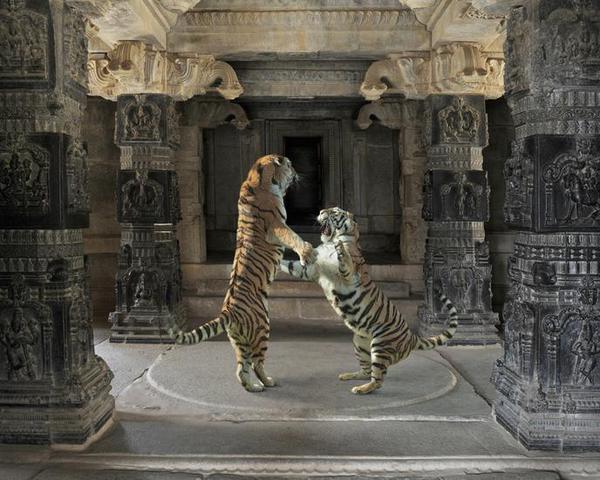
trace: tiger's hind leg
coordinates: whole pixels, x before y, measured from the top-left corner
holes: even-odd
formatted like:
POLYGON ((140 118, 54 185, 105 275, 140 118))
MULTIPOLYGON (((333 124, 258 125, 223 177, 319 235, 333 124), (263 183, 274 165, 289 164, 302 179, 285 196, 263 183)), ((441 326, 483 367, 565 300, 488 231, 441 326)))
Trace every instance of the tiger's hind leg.
POLYGON ((372 392, 377 389, 381 388, 385 374, 387 373, 387 369, 391 364, 393 360, 388 353, 386 353, 382 350, 375 339, 371 346, 371 381, 365 384, 352 388, 352 393, 359 394, 367 394, 372 392))
POLYGON ((353 337, 353 343, 355 356, 358 360, 360 365, 360 370, 355 372, 341 373, 338 378, 343 381, 350 380, 365 380, 371 378, 371 362, 370 343, 370 339, 359 335, 355 333, 353 337))
POLYGON ((267 349, 268 337, 260 342, 259 342, 257 351, 253 354, 252 363, 253 368, 255 373, 257 377, 262 383, 266 387, 273 387, 277 384, 275 380, 271 377, 267 375, 264 369, 265 354, 267 349))
POLYGON ((250 352, 245 351, 236 341, 232 341, 236 355, 237 365, 236 375, 241 385, 249 392, 260 392, 264 390, 264 385, 257 383, 253 383, 250 379, 250 371, 252 364, 250 352))

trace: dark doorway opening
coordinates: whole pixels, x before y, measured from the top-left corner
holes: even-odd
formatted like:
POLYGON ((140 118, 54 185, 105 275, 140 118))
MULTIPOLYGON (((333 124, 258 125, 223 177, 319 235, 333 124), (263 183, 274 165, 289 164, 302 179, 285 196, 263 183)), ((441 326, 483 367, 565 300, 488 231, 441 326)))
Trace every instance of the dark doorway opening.
POLYGON ((288 217, 287 223, 291 225, 316 226, 315 220, 322 206, 322 137, 284 137, 284 155, 290 159, 301 180, 297 186, 290 189, 285 198, 285 204, 288 217))

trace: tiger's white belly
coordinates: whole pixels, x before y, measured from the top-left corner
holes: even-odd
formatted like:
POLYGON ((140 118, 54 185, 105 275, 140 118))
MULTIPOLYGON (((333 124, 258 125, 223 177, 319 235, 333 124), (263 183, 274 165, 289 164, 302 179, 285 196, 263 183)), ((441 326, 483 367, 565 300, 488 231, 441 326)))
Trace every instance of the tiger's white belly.
POLYGON ((346 326, 356 333, 364 336, 369 334, 368 333, 358 329, 347 321, 343 312, 339 308, 337 304, 337 299, 333 293, 334 289, 337 293, 348 294, 362 288, 358 285, 359 279, 359 275, 355 272, 351 282, 345 281, 339 273, 339 265, 337 252, 333 243, 320 244, 316 249, 317 254, 316 263, 318 275, 318 282, 330 304, 339 316, 343 319, 346 326))

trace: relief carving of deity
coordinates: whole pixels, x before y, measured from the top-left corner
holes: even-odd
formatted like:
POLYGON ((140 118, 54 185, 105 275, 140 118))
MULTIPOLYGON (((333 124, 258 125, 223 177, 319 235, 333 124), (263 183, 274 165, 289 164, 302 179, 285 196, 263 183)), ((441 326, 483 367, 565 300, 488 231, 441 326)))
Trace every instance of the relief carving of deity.
POLYGON ((42 369, 41 326, 50 322, 50 311, 49 307, 31 299, 31 293, 25 282, 23 275, 17 274, 13 279, 8 297, 0 302, 0 356, 5 356, 6 362, 0 361, 0 366, 4 365, 6 380, 13 381, 35 380, 41 378, 42 369))
POLYGON ((531 215, 533 179, 533 160, 525 153, 524 144, 520 141, 514 141, 512 144, 512 157, 508 158, 504 166, 505 192, 504 216, 507 223, 518 223, 522 222, 527 225, 531 225, 531 215))
POLYGON ((134 100, 130 101, 124 106, 122 111, 124 128, 122 141, 160 141, 161 137, 160 132, 160 125, 162 112, 159 106, 148 100, 142 95, 136 95, 134 100))
POLYGON ((547 185, 554 186, 554 200, 556 211, 556 219, 559 224, 582 226, 597 225, 600 221, 600 156, 592 152, 592 143, 590 139, 585 137, 577 137, 576 142, 576 151, 562 154, 555 158, 545 169, 543 173, 543 178, 547 185))
POLYGON ((464 103, 464 97, 457 96, 452 99, 452 104, 438 112, 438 117, 442 142, 448 142, 469 143, 475 140, 478 132, 480 123, 479 114, 475 109, 464 103))
POLYGON ((0 79, 7 78, 21 80, 43 80, 47 78, 48 72, 48 39, 47 18, 43 15, 25 8, 25 0, 4 0, 0 5, 0 79))
POLYGON ((37 145, 27 142, 24 136, 8 137, 0 145, 0 208, 15 208, 20 209, 35 208, 40 209, 45 213, 48 208, 48 186, 49 152, 37 145))
POLYGON ((571 383, 575 385, 589 385, 593 384, 592 374, 597 366, 597 357, 600 352, 600 330, 595 327, 593 329, 588 317, 584 317, 580 332, 570 345, 570 351, 574 359, 571 379, 571 383))
POLYGON ((456 172, 454 175, 454 181, 442 185, 440 191, 442 199, 442 208, 444 217, 447 221, 453 218, 453 210, 457 219, 467 219, 478 216, 478 206, 484 190, 482 186, 469 181, 465 172, 456 172), (450 199, 453 195, 453 200, 450 199))
POLYGON ((135 179, 130 180, 121 187, 123 198, 122 214, 126 217, 138 218, 143 217, 148 217, 157 218, 163 216, 163 188, 157 181, 148 178, 148 171, 137 171, 135 179))
POLYGON ((68 208, 81 211, 87 211, 90 207, 89 203, 88 184, 87 152, 85 146, 80 140, 77 139, 71 142, 67 150, 67 166, 68 188, 68 208))

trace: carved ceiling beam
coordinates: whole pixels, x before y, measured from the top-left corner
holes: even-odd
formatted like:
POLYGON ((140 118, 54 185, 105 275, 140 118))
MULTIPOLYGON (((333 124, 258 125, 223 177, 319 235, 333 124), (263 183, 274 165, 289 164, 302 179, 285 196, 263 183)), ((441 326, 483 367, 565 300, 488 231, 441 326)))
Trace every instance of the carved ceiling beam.
POLYGON ((503 95, 504 89, 503 79, 504 61, 502 52, 484 52, 479 44, 471 42, 456 42, 441 45, 428 53, 421 52, 390 55, 385 59, 374 62, 367 71, 359 92, 369 101, 379 100, 383 95, 401 94, 411 98, 423 98, 432 93, 471 94, 481 94, 489 98, 497 98, 503 95))
POLYGON ((168 53, 142 41, 129 40, 119 42, 113 50, 107 53, 91 53, 88 60, 89 89, 90 94, 113 100, 120 94, 161 93, 170 95, 178 100, 184 100, 194 96, 214 92, 229 100, 235 99, 244 92, 233 69, 228 63, 220 61, 209 55, 181 54, 168 53))

